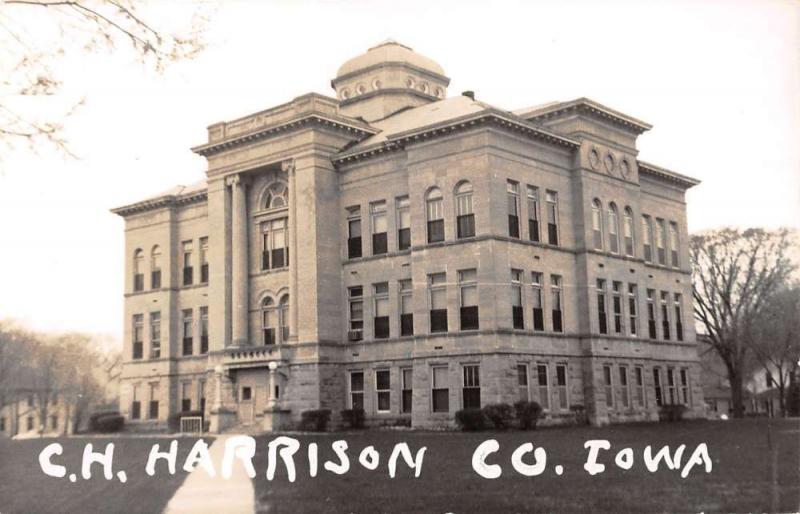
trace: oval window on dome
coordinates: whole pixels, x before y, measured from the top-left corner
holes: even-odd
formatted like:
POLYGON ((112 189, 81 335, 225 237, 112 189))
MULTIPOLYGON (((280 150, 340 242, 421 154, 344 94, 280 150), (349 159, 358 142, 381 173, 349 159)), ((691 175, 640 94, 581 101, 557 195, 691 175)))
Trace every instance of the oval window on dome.
POLYGON ((350 93, 348 89, 343 89, 342 91, 341 89, 340 95, 342 99, 347 99, 350 97, 350 93))
POLYGON ((435 96, 439 98, 442 98, 443 94, 442 88, 438 87, 436 88, 435 89, 435 96))
POLYGON ((427 82, 423 82, 420 87, 421 91, 426 94, 429 93, 429 86, 427 82))
POLYGON ((358 84, 356 87, 356 93, 359 95, 361 95, 365 93, 366 92, 366 88, 365 87, 363 84, 358 84))
POLYGON ((380 90, 382 86, 381 80, 376 78, 376 79, 373 80, 372 85, 374 90, 380 90))
POLYGON ((408 77, 406 80, 406 86, 409 88, 414 88, 416 84, 416 82, 414 78, 412 77, 408 77))

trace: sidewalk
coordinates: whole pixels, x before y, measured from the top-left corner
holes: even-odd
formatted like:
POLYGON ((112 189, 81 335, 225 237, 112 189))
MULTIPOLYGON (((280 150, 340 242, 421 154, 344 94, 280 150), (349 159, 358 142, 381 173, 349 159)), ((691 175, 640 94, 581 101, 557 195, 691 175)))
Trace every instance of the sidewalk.
MULTIPOLYGON (((211 478, 203 468, 196 468, 187 478, 167 504, 164 514, 202 513, 253 514, 255 501, 252 481, 241 465, 234 465, 232 476, 228 479, 222 478, 217 468, 217 476, 211 478)), ((226 436, 222 436, 215 439, 209 448, 209 452, 213 463, 222 463, 225 446, 226 436)))

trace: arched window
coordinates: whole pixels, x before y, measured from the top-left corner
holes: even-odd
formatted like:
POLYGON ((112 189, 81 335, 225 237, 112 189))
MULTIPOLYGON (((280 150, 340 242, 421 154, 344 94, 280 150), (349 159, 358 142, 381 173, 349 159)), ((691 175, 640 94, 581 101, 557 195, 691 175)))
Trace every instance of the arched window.
POLYGON ((592 203, 592 222, 593 246, 595 249, 602 250, 603 246, 602 219, 602 206, 599 199, 594 199, 592 203))
POLYGON ((267 297, 262 302, 261 308, 262 314, 262 345, 274 345, 276 342, 276 334, 277 318, 278 314, 275 308, 273 298, 267 297))
POLYGON ((609 204, 608 215, 608 226, 610 250, 613 253, 619 253, 619 221, 618 210, 615 204, 613 202, 609 204))
POLYGON ((281 342, 286 342, 289 338, 289 295, 285 294, 280 298, 279 305, 279 323, 281 330, 281 342))
POLYGON ((426 211, 428 235, 428 243, 440 242, 444 240, 443 197, 441 192, 438 188, 434 187, 426 194, 426 211))
POLYGON ((625 248, 625 254, 629 256, 634 256, 634 228, 633 213, 630 207, 626 206, 624 211, 623 224, 623 233, 625 248))
POLYGON ((133 260, 133 267, 134 291, 136 292, 143 291, 144 287, 144 253, 142 249, 135 249, 133 260))
POLYGON ((457 239, 475 236, 475 229, 473 207, 473 186, 467 181, 463 181, 458 184, 455 190, 456 211, 457 231, 457 239))
POLYGON ((161 286, 161 252, 160 247, 157 245, 152 248, 151 255, 151 289, 159 289, 161 286))
POLYGON ((263 197, 263 203, 262 207, 265 209, 274 209, 286 207, 288 204, 288 187, 282 182, 273 182, 266 190, 263 197))

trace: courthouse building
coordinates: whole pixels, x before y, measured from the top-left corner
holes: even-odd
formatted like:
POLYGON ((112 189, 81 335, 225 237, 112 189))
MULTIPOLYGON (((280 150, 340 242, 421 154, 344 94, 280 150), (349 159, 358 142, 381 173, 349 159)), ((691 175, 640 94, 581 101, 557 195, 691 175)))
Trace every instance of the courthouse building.
POLYGON ((344 63, 331 83, 336 98, 312 93, 242 118, 209 126, 208 141, 192 150, 207 159, 206 179, 112 211, 126 219, 124 364, 120 406, 130 423, 157 426, 181 410, 203 410, 214 431, 251 423, 267 430, 298 421, 303 410, 320 409, 364 408, 369 424, 409 424, 417 428, 453 425, 456 410, 524 399, 540 402, 550 423, 565 420, 583 410, 594 424, 657 419, 660 405, 684 403, 690 416, 701 416, 704 407, 693 323, 685 192, 699 181, 637 159, 636 139, 652 126, 585 98, 510 111, 483 103, 470 92, 447 96, 449 78, 437 63, 392 40, 344 63))

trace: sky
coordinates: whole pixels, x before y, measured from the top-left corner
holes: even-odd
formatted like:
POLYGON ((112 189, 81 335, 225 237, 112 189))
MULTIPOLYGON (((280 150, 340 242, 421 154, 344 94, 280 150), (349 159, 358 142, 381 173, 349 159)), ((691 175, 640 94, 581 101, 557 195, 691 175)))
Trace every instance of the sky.
MULTIPOLYGON (((0 157, 0 319, 12 318, 40 331, 88 331, 121 340, 123 325, 124 222, 108 210, 202 178, 207 165, 189 149, 206 141, 206 126, 259 111, 312 91, 334 96, 329 84, 341 63, 390 37, 437 61, 451 78, 450 97, 472 89, 479 100, 510 110, 551 101, 588 97, 655 126, 638 139, 639 158, 703 181, 687 194, 690 232, 726 226, 800 227, 800 3, 787 1, 553 2, 399 2, 329 0, 314 2, 207 2, 206 49, 197 58, 175 64, 160 74, 138 63, 122 43, 114 52, 70 48, 57 63, 64 94, 35 108, 44 113, 57 112, 57 104, 84 97, 84 105, 65 121, 66 135, 78 159, 67 158, 51 149, 4 148, 0 157)), ((198 7, 194 3, 173 1, 150 5, 151 14, 165 26, 182 25, 198 7)), ((39 18, 26 18, 35 34, 39 18)))

